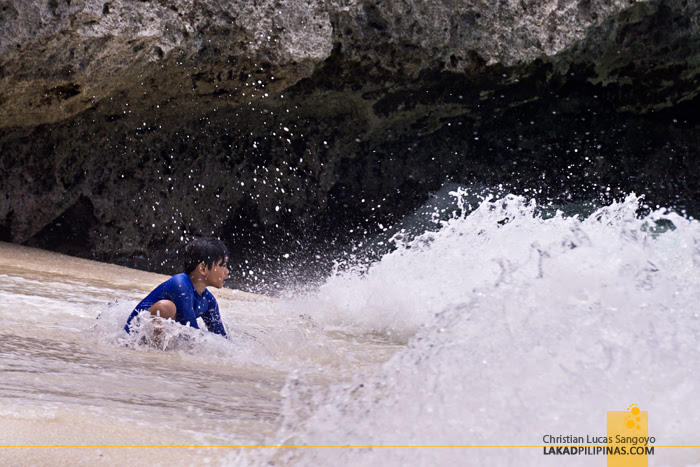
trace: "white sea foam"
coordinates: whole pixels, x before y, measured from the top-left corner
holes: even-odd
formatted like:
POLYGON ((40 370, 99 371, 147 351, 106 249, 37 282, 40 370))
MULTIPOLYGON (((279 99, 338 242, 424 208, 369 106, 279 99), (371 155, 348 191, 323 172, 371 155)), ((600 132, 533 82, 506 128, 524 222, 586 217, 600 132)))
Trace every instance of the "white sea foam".
MULTIPOLYGON (((410 343, 374 373, 354 377, 351 383, 334 385, 323 395, 310 390, 303 373, 291 375, 284 391, 284 423, 272 444, 380 446, 397 445, 542 445, 544 435, 606 436, 606 411, 626 409, 632 402, 650 413, 649 431, 659 445, 694 445, 700 417, 698 366, 700 362, 700 224, 663 209, 638 217, 639 198, 632 195, 581 219, 560 214, 543 218, 535 204, 515 195, 482 202, 476 210, 444 221, 440 229, 397 244, 397 248, 361 274, 351 271, 335 275, 315 294, 288 306, 303 306, 318 322, 405 336, 410 343)), ((254 461, 280 460, 284 465, 561 465, 563 459, 544 455, 538 448, 311 448, 256 453, 254 461)), ((684 465, 699 457, 697 450, 663 450, 662 464, 684 465)), ((600 456, 566 457, 566 465, 600 465, 600 456)))

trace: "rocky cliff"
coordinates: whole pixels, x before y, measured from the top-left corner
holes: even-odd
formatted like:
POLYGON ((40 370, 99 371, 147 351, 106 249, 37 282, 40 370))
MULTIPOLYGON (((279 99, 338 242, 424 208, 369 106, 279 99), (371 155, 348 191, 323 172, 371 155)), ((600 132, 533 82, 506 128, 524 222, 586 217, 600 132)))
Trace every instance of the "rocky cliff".
POLYGON ((441 0, 422 3, 410 0, 261 0, 253 1, 183 0, 58 0, 40 1, 0 0, 0 239, 108 261, 117 261, 168 272, 171 254, 189 235, 217 234, 228 242, 246 272, 245 258, 277 264, 289 257, 314 257, 320 243, 345 242, 354 235, 375 231, 406 214, 446 180, 500 184, 515 192, 556 200, 614 197, 635 190, 651 201, 697 212, 699 179, 700 3, 696 0, 583 0, 515 1, 441 0))

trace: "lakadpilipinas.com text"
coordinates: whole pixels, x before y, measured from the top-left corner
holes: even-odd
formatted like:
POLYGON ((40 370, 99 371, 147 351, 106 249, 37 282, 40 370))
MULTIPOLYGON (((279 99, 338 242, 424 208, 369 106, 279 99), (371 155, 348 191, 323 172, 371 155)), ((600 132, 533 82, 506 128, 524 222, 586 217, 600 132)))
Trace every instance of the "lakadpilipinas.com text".
POLYGON ((546 435, 542 438, 544 443, 543 450, 544 455, 654 455, 654 446, 650 446, 657 440, 652 436, 647 437, 641 436, 623 436, 619 435, 613 436, 576 436, 570 435, 560 436, 546 435))

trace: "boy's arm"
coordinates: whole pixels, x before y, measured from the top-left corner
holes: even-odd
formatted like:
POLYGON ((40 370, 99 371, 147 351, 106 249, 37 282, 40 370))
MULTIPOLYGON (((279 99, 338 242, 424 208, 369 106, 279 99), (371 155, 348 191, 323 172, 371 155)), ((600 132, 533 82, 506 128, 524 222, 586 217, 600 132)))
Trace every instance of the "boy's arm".
POLYGON ((209 308, 206 312, 202 314, 202 318, 209 332, 215 333, 223 336, 228 338, 225 328, 221 319, 217 301, 212 295, 209 301, 209 308))
POLYGON ((198 325, 193 306, 193 297, 188 284, 177 281, 173 281, 172 286, 165 290, 167 297, 175 304, 177 311, 177 321, 184 325, 185 324, 189 324, 192 328, 198 329, 198 325))

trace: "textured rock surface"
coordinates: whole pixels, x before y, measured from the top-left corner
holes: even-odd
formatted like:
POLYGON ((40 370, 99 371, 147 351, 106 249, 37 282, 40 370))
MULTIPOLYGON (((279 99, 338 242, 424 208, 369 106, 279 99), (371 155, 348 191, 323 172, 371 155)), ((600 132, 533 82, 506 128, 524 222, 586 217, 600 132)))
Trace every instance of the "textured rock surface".
POLYGON ((154 254, 180 245, 184 236, 213 233, 225 239, 240 259, 264 251, 272 264, 313 252, 318 243, 341 241, 405 214, 447 179, 465 182, 502 183, 517 191, 560 199, 582 199, 637 190, 657 202, 692 208, 698 196, 698 109, 700 85, 700 9, 697 1, 505 1, 445 0, 433 2, 395 1, 131 1, 51 0, 47 2, 0 0, 0 239, 111 261, 129 261, 156 270, 169 254, 154 254))

